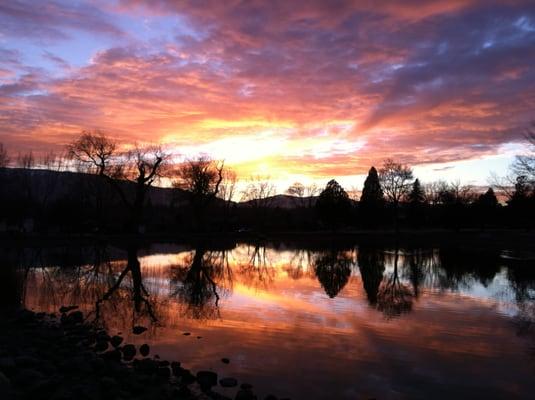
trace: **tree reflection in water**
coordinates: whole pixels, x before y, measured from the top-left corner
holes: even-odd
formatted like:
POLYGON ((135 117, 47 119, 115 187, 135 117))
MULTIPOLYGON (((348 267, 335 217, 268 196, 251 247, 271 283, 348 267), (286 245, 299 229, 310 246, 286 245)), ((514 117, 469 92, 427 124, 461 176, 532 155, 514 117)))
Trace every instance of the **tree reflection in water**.
POLYGON ((316 255, 313 260, 313 266, 316 276, 327 295, 331 298, 335 298, 348 282, 354 263, 354 252, 332 249, 327 251, 321 252, 316 255))
POLYGON ((127 251, 127 263, 125 267, 111 286, 95 303, 95 320, 99 322, 101 315, 101 309, 102 303, 107 301, 112 302, 115 300, 120 301, 125 301, 133 303, 133 324, 141 318, 148 316, 151 323, 157 323, 158 319, 155 313, 154 306, 154 299, 151 299, 150 295, 143 283, 143 278, 141 270, 141 266, 138 257, 138 248, 134 245, 129 245, 127 251), (123 284, 129 273, 130 275, 130 287, 126 288, 123 284))
POLYGON ((171 297, 178 298, 180 303, 184 308, 183 312, 185 316, 196 319, 207 319, 220 318, 219 302, 221 297, 219 291, 226 292, 227 288, 231 288, 232 278, 232 272, 229 266, 227 251, 214 251, 210 252, 205 250, 204 246, 197 246, 192 256, 186 258, 184 264, 172 266, 170 279, 171 289, 171 297))
POLYGON ((359 246, 358 251, 357 260, 364 289, 366 293, 369 305, 375 307, 377 304, 377 300, 379 287, 383 279, 383 275, 385 270, 385 266, 384 253, 376 248, 364 246, 359 246))
POLYGON ((393 271, 387 275, 387 277, 382 280, 379 286, 377 296, 377 309, 383 313, 388 318, 392 318, 411 311, 413 302, 413 293, 407 285, 401 281, 398 270, 399 254, 399 250, 397 247, 394 252, 393 271))

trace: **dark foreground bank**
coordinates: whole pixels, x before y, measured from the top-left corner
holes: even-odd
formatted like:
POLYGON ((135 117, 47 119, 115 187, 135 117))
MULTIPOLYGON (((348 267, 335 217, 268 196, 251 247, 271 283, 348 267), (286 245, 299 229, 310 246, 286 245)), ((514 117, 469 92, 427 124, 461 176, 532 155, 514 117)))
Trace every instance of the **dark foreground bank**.
MULTIPOLYGON (((228 399, 215 391, 218 385, 229 387, 237 386, 238 382, 232 378, 219 379, 216 373, 211 371, 200 371, 195 374, 181 366, 179 362, 169 362, 150 355, 150 347, 144 344, 138 348, 124 342, 120 336, 110 337, 105 331, 83 323, 83 314, 74 307, 62 309, 61 317, 51 314, 37 313, 27 310, 5 310, 0 313, 0 396, 4 400, 25 399, 49 399, 60 400, 74 399, 228 399)), ((242 383, 234 399, 240 400, 257 399, 250 385, 242 383)), ((143 333, 144 327, 133 327, 134 333, 143 333)), ((276 396, 267 396, 268 400, 276 400, 276 396)))

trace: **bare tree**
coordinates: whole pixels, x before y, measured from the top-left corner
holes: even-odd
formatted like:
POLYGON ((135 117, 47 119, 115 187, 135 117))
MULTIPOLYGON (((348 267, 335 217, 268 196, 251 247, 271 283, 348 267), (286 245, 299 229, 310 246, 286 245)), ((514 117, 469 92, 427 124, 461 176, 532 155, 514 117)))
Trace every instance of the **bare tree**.
POLYGON ((391 159, 386 159, 384 162, 382 167, 379 171, 379 177, 383 191, 388 201, 392 203, 396 208, 401 200, 405 197, 410 190, 413 178, 413 173, 410 167, 397 162, 391 159))
POLYGON ((275 185, 271 181, 269 176, 255 176, 250 178, 247 185, 242 193, 242 201, 248 202, 253 208, 267 207, 270 205, 269 200, 275 193, 275 185))
POLYGON ((389 202, 393 204, 394 208, 394 216, 395 230, 398 231, 399 207, 400 202, 409 192, 411 188, 413 177, 413 173, 410 167, 397 162, 391 159, 386 159, 384 162, 382 167, 379 171, 379 178, 383 192, 389 202))
POLYGON ((10 159, 7 150, 1 142, 0 145, 0 168, 5 168, 9 165, 10 159))
POLYGON ((315 205, 315 199, 317 195, 321 192, 321 189, 314 183, 308 184, 310 185, 305 186, 305 196, 308 200, 308 207, 311 208, 315 205))
POLYGON ((190 203, 195 214, 196 223, 202 228, 204 213, 209 205, 216 197, 219 194, 224 175, 224 163, 217 161, 205 156, 202 156, 196 159, 188 160, 181 164, 175 172, 176 176, 173 186, 187 191, 189 194, 190 203))
POLYGON ((238 180, 236 172, 227 168, 225 168, 223 172, 223 179, 220 185, 218 197, 224 200, 229 206, 234 199, 236 195, 236 189, 238 180))
POLYGON ((476 201, 477 195, 473 187, 469 185, 461 185, 460 181, 448 183, 444 181, 439 181, 437 184, 437 189, 438 203, 440 204, 453 205, 451 204, 466 205, 476 201))
POLYGON ((517 156, 512 166, 512 169, 516 176, 525 176, 531 184, 535 184, 535 120, 525 133, 525 138, 526 146, 527 150, 525 154, 517 156))
POLYGON ((115 142, 106 136, 103 132, 99 131, 89 132, 91 131, 83 131, 79 138, 67 145, 67 152, 69 157, 77 162, 80 169, 90 173, 95 173, 100 176, 112 178, 115 174, 113 173, 114 159, 117 155, 117 146, 115 142))
POLYGON ((116 143, 99 131, 93 132, 83 131, 80 137, 67 146, 68 156, 84 167, 86 171, 94 173, 106 180, 115 190, 124 204, 128 208, 130 215, 130 227, 133 232, 138 232, 142 221, 144 208, 148 191, 152 184, 167 174, 168 157, 159 146, 140 147, 136 146, 133 150, 123 153, 118 152, 116 143), (124 185, 119 180, 125 180, 135 183, 134 197, 127 195, 124 185))
POLYGON ((295 182, 291 185, 290 185, 286 192, 288 195, 293 196, 300 198, 304 197, 305 191, 305 187, 302 183, 298 182, 295 182))
POLYGON ((35 159, 32 151, 31 151, 27 153, 19 153, 18 158, 17 156, 16 164, 18 168, 27 169, 32 169, 35 165, 35 159))

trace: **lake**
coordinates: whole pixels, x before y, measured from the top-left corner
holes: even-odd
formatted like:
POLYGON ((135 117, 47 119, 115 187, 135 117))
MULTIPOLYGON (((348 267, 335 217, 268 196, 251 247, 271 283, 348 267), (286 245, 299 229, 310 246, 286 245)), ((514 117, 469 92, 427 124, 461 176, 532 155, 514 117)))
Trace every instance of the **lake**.
MULTIPOLYGON (((180 361, 184 367, 195 371, 207 369, 252 385, 262 400, 268 394, 295 399, 368 399, 532 398, 535 388, 535 265, 502 249, 424 248, 354 244, 341 247, 331 243, 307 246, 278 243, 233 243, 219 246, 207 245, 155 244, 141 248, 134 246, 83 246, 0 249, 2 264, 16 267, 16 274, 2 279, 3 295, 36 311, 56 312, 63 305, 79 305, 88 320, 104 325, 112 335, 120 332, 128 343, 151 345, 151 353, 164 359, 180 361), (132 326, 147 326, 148 331, 138 336, 131 334, 132 326)), ((233 397, 237 390, 217 387, 220 393, 233 397)))

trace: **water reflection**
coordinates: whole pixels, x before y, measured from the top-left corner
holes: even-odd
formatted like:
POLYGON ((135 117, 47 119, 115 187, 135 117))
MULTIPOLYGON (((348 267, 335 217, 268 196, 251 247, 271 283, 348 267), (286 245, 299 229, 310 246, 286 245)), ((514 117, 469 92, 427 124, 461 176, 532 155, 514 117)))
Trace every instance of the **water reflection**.
POLYGON ((133 303, 133 325, 137 321, 145 316, 149 317, 152 323, 159 322, 155 312, 154 299, 151 299, 150 295, 143 282, 141 267, 138 257, 138 248, 134 244, 127 247, 127 262, 116 278, 115 277, 116 273, 109 263, 105 263, 97 262, 93 264, 94 270, 90 275, 99 276, 99 270, 103 264, 107 266, 107 271, 104 271, 102 275, 108 276, 108 282, 113 282, 103 295, 98 297, 95 303, 95 320, 99 321, 101 317, 101 311, 103 303, 107 302, 112 303, 116 310, 119 302, 133 303), (127 279, 131 282, 126 284, 127 279))
POLYGON ((348 282, 351 274, 354 263, 354 255, 348 251, 342 251, 332 248, 327 251, 320 252, 314 257, 313 266, 316 276, 318 280, 328 296, 331 298, 335 298, 348 282))
POLYGON ((228 356, 237 358, 228 371, 250 380, 257 376, 277 376, 282 393, 294 398, 303 398, 302 385, 295 384, 301 377, 310 375, 308 398, 328 398, 327 386, 338 381, 337 398, 354 398, 356 394, 397 399, 400 392, 418 397, 416 382, 448 387, 450 397, 462 392, 463 386, 453 377, 470 376, 476 386, 494 377, 496 381, 487 392, 492 397, 507 395, 521 398, 530 384, 518 384, 510 375, 523 376, 526 372, 525 355, 535 353, 535 270, 528 264, 501 258, 498 249, 480 251, 463 249, 387 248, 362 244, 340 248, 329 244, 325 247, 306 248, 265 243, 238 244, 215 247, 206 243, 191 245, 116 246, 75 248, 0 249, 2 268, 2 304, 22 302, 36 310, 55 311, 62 305, 78 304, 90 320, 126 333, 134 324, 147 326, 156 350, 163 356, 178 357, 193 367, 207 368, 206 363, 228 356), (176 330, 186 330, 211 339, 208 345, 198 348, 179 341, 176 330), (302 365, 299 371, 285 370, 283 365, 302 365), (505 368, 508 377, 499 377, 499 371, 505 368))
POLYGON ((183 314, 191 318, 198 319, 208 319, 220 317, 219 306, 220 296, 220 292, 231 287, 232 281, 232 271, 229 267, 227 251, 206 251, 204 246, 198 246, 192 254, 184 258, 183 262, 170 267, 170 275, 171 297, 179 299, 179 303, 183 305, 183 314))

